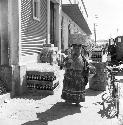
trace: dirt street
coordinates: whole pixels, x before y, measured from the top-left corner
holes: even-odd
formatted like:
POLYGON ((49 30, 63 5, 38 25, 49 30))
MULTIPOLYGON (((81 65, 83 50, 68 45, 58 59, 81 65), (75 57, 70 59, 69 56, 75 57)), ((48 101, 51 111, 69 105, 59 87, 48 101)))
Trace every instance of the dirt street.
POLYGON ((65 101, 61 99, 60 94, 61 96, 62 84, 62 77, 61 79, 61 86, 59 90, 54 94, 56 95, 51 95, 46 97, 42 96, 43 97, 32 96, 34 97, 28 96, 24 96, 20 98, 8 99, 7 98, 1 106, 0 104, 0 125, 69 125, 67 124, 74 125, 121 125, 116 117, 110 118, 106 109, 104 111, 102 103, 101 96, 104 92, 99 91, 95 91, 88 89, 88 85, 87 84, 86 95, 86 101, 82 103, 78 107, 73 104, 67 104, 63 102, 65 101))

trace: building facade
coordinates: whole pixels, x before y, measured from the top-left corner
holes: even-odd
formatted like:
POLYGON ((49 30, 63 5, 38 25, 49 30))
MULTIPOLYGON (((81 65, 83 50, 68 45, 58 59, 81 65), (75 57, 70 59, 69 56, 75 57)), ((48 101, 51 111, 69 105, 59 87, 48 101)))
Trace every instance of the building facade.
POLYGON ((9 84, 9 88, 7 88, 11 91, 15 91, 19 94, 23 93, 25 84, 26 68, 26 66, 30 63, 38 63, 38 55, 41 51, 43 44, 54 44, 54 46, 59 48, 60 50, 61 44, 61 35, 61 17, 61 0, 9 0, 1 0, 0 3, 0 56, 0 66, 5 68, 1 68, 1 71, 3 75, 1 76, 0 77, 5 76, 3 79, 4 82, 7 76, 8 81, 6 81, 6 84, 9 84), (10 72, 10 75, 8 75, 8 72, 10 72))
POLYGON ((64 50, 69 47, 69 35, 77 32, 87 36, 88 37, 92 34, 88 26, 86 21, 86 17, 88 17, 84 4, 82 0, 27 0, 1 0, 0 3, 0 51, 0 73, 1 71, 0 78, 7 84, 9 92, 10 90, 14 94, 20 95, 24 92, 25 88, 26 80, 26 69, 28 64, 38 64, 38 56, 42 49, 44 44, 52 44, 60 50, 62 49, 64 50), (76 13, 68 13, 73 11, 74 9, 76 13))
MULTIPOLYGON (((17 41, 15 37, 15 34, 17 34, 16 37, 20 39, 18 39, 19 47, 19 64, 21 65, 33 62, 37 62, 37 54, 41 51, 43 44, 50 44, 50 43, 59 48, 60 36, 60 18, 61 4, 60 0, 23 0, 19 1, 15 0, 19 3, 9 1, 9 7, 10 11, 9 16, 10 27, 13 27, 9 30, 16 29, 10 33, 11 39, 11 41, 17 41), (14 12, 16 17, 15 18, 10 18, 14 16, 13 15, 14 12), (18 26, 18 31, 17 29, 18 26), (29 59, 31 58, 32 60, 29 59)), ((13 62, 11 59, 11 64, 13 64, 13 62)), ((11 46, 13 46, 12 44, 11 42, 11 46)), ((15 44, 15 42, 12 43, 15 44)), ((10 55, 13 56, 13 54, 10 55)))

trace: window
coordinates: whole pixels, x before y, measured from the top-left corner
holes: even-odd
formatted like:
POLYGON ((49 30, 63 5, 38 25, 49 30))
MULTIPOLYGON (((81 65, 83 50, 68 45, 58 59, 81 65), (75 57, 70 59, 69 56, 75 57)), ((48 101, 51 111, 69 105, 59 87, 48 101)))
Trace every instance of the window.
POLYGON ((40 0, 33 0, 33 19, 40 21, 40 0))

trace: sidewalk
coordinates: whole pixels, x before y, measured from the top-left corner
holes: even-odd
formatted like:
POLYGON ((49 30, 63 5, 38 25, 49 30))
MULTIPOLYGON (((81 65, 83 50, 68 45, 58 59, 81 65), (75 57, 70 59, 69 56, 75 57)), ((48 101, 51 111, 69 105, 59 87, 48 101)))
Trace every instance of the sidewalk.
MULTIPOLYGON (((4 104, 0 105, 0 125, 69 125, 67 124, 74 125, 119 125, 116 117, 114 118, 108 118, 103 110, 103 106, 101 104, 102 100, 101 99, 101 95, 105 92, 95 91, 88 89, 86 91, 86 101, 80 104, 82 105, 77 107, 73 104, 67 104, 60 98, 62 87, 59 90, 55 95, 51 95, 46 97, 34 97, 24 96, 20 98, 17 98, 6 100, 4 104)), ((62 83, 62 77, 61 79, 61 85, 62 83)))

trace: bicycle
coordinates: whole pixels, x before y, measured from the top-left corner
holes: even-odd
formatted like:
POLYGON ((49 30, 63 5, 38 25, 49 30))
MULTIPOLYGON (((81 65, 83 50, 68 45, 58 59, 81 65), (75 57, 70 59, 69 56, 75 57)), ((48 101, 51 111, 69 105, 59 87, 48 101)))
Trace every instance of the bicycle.
POLYGON ((105 108, 104 103, 109 103, 110 105, 109 111, 108 112, 108 116, 112 117, 115 116, 119 117, 118 116, 119 112, 119 93, 120 95, 119 89, 120 91, 119 87, 119 83, 120 81, 114 77, 118 74, 117 73, 121 72, 120 71, 120 68, 118 66, 114 65, 112 67, 108 66, 106 67, 109 74, 108 73, 109 78, 108 89, 108 93, 104 93, 102 96, 103 104, 103 108, 105 108), (115 113, 111 116, 112 112, 113 112, 115 113), (111 109, 112 108, 114 109, 111 109))

